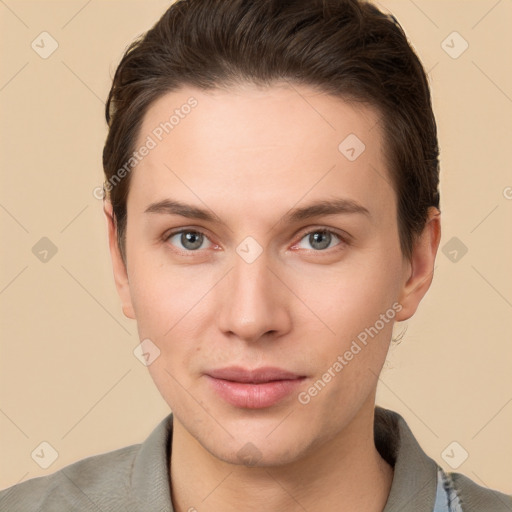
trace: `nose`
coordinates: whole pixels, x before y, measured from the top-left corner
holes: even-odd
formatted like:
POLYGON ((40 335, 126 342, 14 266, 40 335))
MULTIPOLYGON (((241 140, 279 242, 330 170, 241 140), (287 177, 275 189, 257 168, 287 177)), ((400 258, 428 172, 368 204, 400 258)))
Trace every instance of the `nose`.
POLYGON ((271 337, 275 338, 287 332, 291 327, 291 318, 288 306, 290 299, 282 282, 277 276, 277 272, 271 268, 265 250, 255 261, 248 263, 236 253, 234 257, 234 266, 223 281, 220 289, 218 323, 219 327, 225 335, 238 338, 248 342, 256 342, 263 337, 267 340, 271 337))

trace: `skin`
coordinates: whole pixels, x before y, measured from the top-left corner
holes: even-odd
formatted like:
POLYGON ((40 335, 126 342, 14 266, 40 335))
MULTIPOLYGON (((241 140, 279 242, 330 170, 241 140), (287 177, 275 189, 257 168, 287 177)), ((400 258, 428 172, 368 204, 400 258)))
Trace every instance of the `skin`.
POLYGON ((199 103, 131 172, 126 239, 127 267, 120 257, 110 203, 104 203, 115 279, 125 316, 136 319, 140 340, 148 338, 160 349, 160 356, 147 368, 174 415, 171 467, 172 500, 176 511, 287 510, 338 510, 341 502, 345 511, 383 511, 394 472, 378 453, 372 441, 376 384, 388 350, 394 321, 410 319, 430 285, 440 237, 440 212, 432 207, 424 230, 415 243, 410 261, 400 253, 395 196, 385 164, 378 113, 369 106, 353 105, 309 88, 283 83, 264 89, 248 85, 206 92, 190 87, 164 95, 146 111, 137 146, 192 95, 199 103), (306 376, 296 391, 271 407, 252 409, 230 405, 211 388, 204 372, 233 365, 250 369, 272 365, 306 376), (298 401, 296 393, 307 391, 349 347, 358 334, 374 324, 396 302, 402 309, 306 406, 298 401), (289 224, 282 220, 288 211, 320 199, 347 198, 364 206, 370 214, 350 213, 323 215, 289 224), (144 213, 149 204, 169 198, 213 211, 218 220, 214 222, 160 213, 144 213), (338 145, 352 132, 367 146, 353 163, 338 150, 338 145), (182 228, 203 232, 203 244, 196 250, 168 232, 182 228), (263 251, 251 264, 244 260, 235 250, 250 235, 263 251), (327 248, 319 248, 308 234, 325 228, 334 232, 327 248), (257 454, 255 465, 244 465, 237 452, 249 442, 257 454))

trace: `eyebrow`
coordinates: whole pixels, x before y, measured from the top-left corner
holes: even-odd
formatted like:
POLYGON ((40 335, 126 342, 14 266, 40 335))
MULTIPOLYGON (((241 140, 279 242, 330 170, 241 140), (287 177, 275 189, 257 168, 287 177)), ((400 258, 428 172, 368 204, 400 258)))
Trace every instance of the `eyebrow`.
MULTIPOLYGON (((371 214, 367 208, 353 200, 342 198, 336 198, 329 200, 323 200, 317 201, 303 207, 293 208, 284 215, 278 223, 292 224, 301 221, 320 216, 347 214, 362 214, 370 218, 371 214)), ((154 213, 172 215, 177 215, 193 219, 197 219, 210 222, 220 222, 224 224, 215 214, 208 210, 171 199, 165 199, 151 204, 145 209, 145 213, 154 213)))

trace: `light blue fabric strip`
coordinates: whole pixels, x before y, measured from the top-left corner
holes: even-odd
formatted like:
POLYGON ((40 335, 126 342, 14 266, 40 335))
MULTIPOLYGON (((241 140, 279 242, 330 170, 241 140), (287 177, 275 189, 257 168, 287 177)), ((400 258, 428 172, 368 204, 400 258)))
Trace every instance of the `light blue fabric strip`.
POLYGON ((440 467, 438 469, 436 497, 433 512, 463 512, 458 495, 454 489, 452 480, 449 475, 444 472, 440 467))

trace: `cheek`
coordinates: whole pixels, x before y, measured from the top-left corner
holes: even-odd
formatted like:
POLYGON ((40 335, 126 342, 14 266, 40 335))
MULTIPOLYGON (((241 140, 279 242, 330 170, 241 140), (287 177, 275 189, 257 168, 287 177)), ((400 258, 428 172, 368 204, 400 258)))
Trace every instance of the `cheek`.
POLYGON ((313 311, 318 312, 321 317, 332 329, 336 334, 344 337, 356 335, 358 331, 374 323, 379 317, 389 309, 399 296, 401 269, 398 259, 375 254, 359 258, 354 257, 352 261, 340 266, 331 272, 314 275, 310 275, 306 278, 301 278, 303 287, 302 293, 313 311))
POLYGON ((201 347, 195 345, 194 340, 199 340, 205 321, 204 309, 209 307, 209 292, 215 281, 212 271, 199 273, 192 267, 166 265, 162 263, 149 264, 141 260, 137 267, 134 260, 133 271, 129 275, 132 300, 140 339, 148 338, 159 348, 161 356, 152 371, 166 371, 161 368, 166 361, 166 367, 174 372, 181 372, 201 347))
POLYGON ((191 406, 183 389, 187 389, 194 383, 190 371, 190 363, 196 352, 196 347, 189 341, 195 337, 191 329, 194 324, 194 316, 197 311, 194 307, 202 293, 194 290, 191 282, 180 278, 179 273, 169 276, 160 267, 154 266, 135 274, 131 285, 138 330, 140 339, 149 338, 159 351, 159 356, 148 366, 148 370, 158 390, 171 409, 180 410, 191 406))
POLYGON ((172 299, 177 291, 167 286, 162 282, 154 281, 146 274, 140 274, 130 285, 131 296, 137 322, 139 333, 145 337, 154 338, 160 338, 174 325, 177 312, 177 301, 172 299))
MULTIPOLYGON (((311 287, 309 299, 313 310, 317 311, 324 322, 332 330, 330 334, 325 331, 323 336, 324 350, 321 356, 315 354, 315 367, 321 372, 328 371, 341 355, 343 370, 336 372, 335 383, 331 389, 333 400, 337 400, 334 391, 341 386, 349 393, 357 393, 357 382, 366 387, 375 381, 387 354, 396 315, 401 307, 396 300, 399 296, 399 279, 401 268, 401 260, 396 253, 387 255, 381 251, 375 251, 352 265, 348 265, 320 282, 324 284, 322 293, 319 287, 311 287)), ((337 368, 342 368, 338 363, 337 368)))
POLYGON ((197 290, 198 282, 180 267, 173 267, 154 254, 146 254, 142 253, 133 255, 132 265, 129 269, 130 292, 139 330, 142 330, 146 337, 152 337, 161 338, 169 334, 169 330, 183 317, 189 312, 200 295, 201 290, 197 290))

